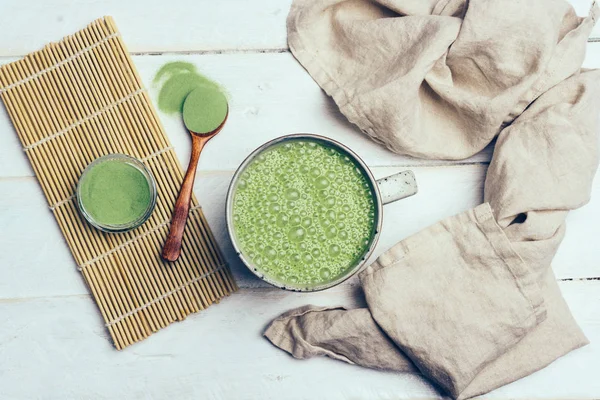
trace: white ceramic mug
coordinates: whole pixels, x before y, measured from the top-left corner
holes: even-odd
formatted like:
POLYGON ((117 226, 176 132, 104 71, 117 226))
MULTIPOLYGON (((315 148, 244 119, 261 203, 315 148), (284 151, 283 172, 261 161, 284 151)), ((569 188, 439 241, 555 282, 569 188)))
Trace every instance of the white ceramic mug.
POLYGON ((257 148, 240 165, 233 177, 228 190, 226 205, 226 215, 228 231, 232 242, 237 254, 250 271, 261 279, 277 287, 287 290, 309 292, 323 290, 335 286, 351 277, 361 269, 374 250, 380 234, 383 218, 383 205, 417 194, 417 185, 413 172, 408 170, 377 180, 373 176, 370 170, 361 158, 346 146, 334 140, 316 134, 291 134, 274 139, 257 148), (321 285, 310 288, 296 287, 278 282, 262 274, 243 253, 236 238, 233 220, 233 198, 236 186, 241 174, 252 161, 261 153, 274 145, 291 140, 301 140, 304 139, 317 141, 339 150, 347 155, 363 170, 364 176, 368 178, 374 196, 375 212, 375 230, 368 249, 362 258, 358 260, 355 265, 348 269, 346 273, 335 280, 321 285))

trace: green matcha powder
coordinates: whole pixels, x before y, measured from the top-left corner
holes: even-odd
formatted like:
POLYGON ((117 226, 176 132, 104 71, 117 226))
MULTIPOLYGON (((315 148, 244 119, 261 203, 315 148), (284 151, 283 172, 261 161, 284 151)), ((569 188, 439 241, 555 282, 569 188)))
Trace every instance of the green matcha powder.
POLYGON ((158 95, 158 105, 160 110, 168 114, 183 114, 184 122, 187 128, 193 132, 200 133, 207 133, 215 130, 224 121, 228 111, 227 99, 221 87, 213 81, 199 74, 193 64, 178 61, 166 64, 160 68, 154 79, 154 84, 161 86, 158 95))
POLYGON ((145 175, 136 167, 121 160, 109 160, 94 165, 81 179, 79 191, 79 200, 85 211, 89 215, 99 224, 105 226, 117 226, 130 224, 140 219, 146 213, 151 202, 151 190, 145 175))

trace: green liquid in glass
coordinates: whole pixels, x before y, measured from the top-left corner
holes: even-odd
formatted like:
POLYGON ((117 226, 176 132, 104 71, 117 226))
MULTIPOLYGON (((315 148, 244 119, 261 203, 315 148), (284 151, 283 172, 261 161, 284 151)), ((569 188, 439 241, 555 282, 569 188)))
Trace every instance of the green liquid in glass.
POLYGON ((245 169, 240 176, 233 196, 233 219, 234 229, 241 252, 262 274, 276 282, 296 288, 311 288, 332 282, 346 274, 368 251, 375 229, 375 207, 372 189, 363 171, 343 152, 316 140, 294 139, 268 148, 256 157, 245 169))

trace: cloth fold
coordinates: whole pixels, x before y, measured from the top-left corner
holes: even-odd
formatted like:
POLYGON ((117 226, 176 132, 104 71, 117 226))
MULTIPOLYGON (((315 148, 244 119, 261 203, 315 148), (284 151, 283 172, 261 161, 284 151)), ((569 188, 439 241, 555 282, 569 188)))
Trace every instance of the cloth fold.
POLYGON ((541 369, 559 357, 588 343, 563 299, 550 266, 553 257, 564 235, 566 213, 589 202, 592 181, 598 165, 598 114, 600 98, 600 72, 581 70, 587 39, 600 9, 594 4, 588 17, 580 18, 564 0, 529 1, 503 0, 294 0, 288 19, 288 40, 293 54, 340 108, 341 112, 364 132, 396 153, 428 158, 459 159, 469 157, 498 139, 485 181, 484 204, 444 220, 396 244, 360 274, 368 308, 352 310, 305 307, 288 312, 273 321, 264 334, 273 344, 299 358, 323 355, 372 368, 421 373, 454 398, 463 399, 484 393, 541 369))

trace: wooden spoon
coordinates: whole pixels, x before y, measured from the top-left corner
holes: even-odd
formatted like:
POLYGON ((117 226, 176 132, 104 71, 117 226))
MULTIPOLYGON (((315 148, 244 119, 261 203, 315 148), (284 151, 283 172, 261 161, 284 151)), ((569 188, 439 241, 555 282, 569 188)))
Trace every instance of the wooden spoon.
MULTIPOLYGON (((171 262, 175 261, 179 258, 181 251, 182 238, 187 221, 190 207, 192 193, 198 161, 202 150, 208 141, 219 133, 222 129, 227 119, 229 112, 228 105, 223 120, 217 128, 207 133, 200 133, 192 131, 185 118, 185 114, 186 110, 184 105, 184 119, 191 135, 192 139, 192 148, 190 160, 177 200, 175 204, 168 236, 163 248, 162 254, 162 258, 171 262)), ((205 112, 202 110, 195 110, 195 112, 205 112)))

